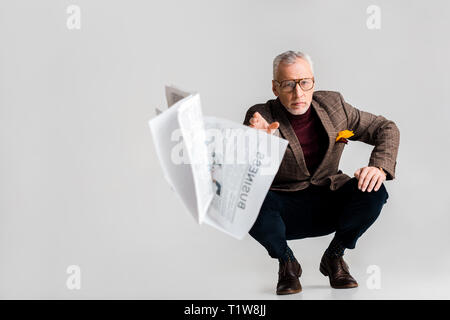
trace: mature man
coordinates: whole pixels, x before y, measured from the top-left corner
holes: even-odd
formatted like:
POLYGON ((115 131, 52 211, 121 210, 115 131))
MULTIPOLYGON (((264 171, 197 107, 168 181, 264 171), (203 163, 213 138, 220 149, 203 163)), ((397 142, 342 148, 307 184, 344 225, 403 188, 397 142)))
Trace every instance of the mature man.
POLYGON ((293 294, 301 291, 300 277, 303 270, 287 244, 287 240, 321 236, 335 232, 334 237, 320 261, 320 272, 328 277, 332 288, 352 288, 358 286, 357 281, 350 275, 348 266, 343 259, 344 250, 355 248, 357 240, 376 220, 389 195, 382 181, 394 179, 399 142, 399 131, 395 123, 383 117, 359 110, 346 103, 340 93, 331 91, 314 91, 314 79, 312 62, 309 56, 300 52, 287 51, 277 56, 273 62, 272 90, 277 98, 252 107, 247 111, 244 124, 287 139, 289 144, 277 174, 265 199, 257 219, 249 234, 267 249, 270 256, 279 260, 277 294, 293 294), (338 169, 340 158, 348 139, 375 145, 368 166, 356 170, 353 179, 338 169))

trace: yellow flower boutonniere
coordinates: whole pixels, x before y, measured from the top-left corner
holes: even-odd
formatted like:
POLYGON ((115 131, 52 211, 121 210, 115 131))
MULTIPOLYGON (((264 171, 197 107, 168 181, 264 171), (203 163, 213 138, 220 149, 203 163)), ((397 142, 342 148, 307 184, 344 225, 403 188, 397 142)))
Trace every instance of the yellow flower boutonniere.
POLYGON ((348 140, 346 139, 352 137, 354 135, 353 131, 349 130, 344 130, 339 132, 336 138, 336 142, 341 142, 347 144, 348 140))

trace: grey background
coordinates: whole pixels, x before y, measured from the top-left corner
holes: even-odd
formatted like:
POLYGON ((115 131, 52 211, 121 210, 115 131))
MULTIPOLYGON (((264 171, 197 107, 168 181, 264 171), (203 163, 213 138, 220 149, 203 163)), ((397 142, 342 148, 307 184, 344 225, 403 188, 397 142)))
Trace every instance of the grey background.
MULTIPOLYGON (((450 281, 448 168, 449 82, 449 43, 446 34, 450 26, 448 1, 112 1, 101 0, 45 1, 2 1, 0 8, 0 298, 77 299, 81 298, 194 299, 345 299, 450 298, 447 288, 450 281), (164 84, 172 84, 201 93, 204 113, 242 122, 248 106, 271 99, 272 60, 278 54, 289 49, 309 52, 315 64, 316 89, 339 90, 354 107, 393 119, 400 129, 401 139, 396 180, 385 183, 390 197, 376 223, 360 240, 356 249, 347 251, 346 259, 360 284, 358 289, 344 291, 332 290, 318 270, 320 258, 331 236, 289 242, 304 268, 302 294, 279 298, 274 294, 278 265, 251 236, 238 241, 207 226, 197 225, 164 180, 154 149, 147 121, 154 116, 154 107, 165 107, 164 84), (81 7, 81 30, 68 30, 66 9, 71 3, 81 7), (373 4, 381 7, 381 30, 368 30, 366 8, 373 4), (376 264, 381 270, 381 290, 371 290, 366 286, 367 268, 376 264), (81 290, 67 290, 68 265, 81 266, 81 290)), ((341 169, 349 175, 368 163, 371 146, 353 142, 347 146, 341 162, 341 169)))

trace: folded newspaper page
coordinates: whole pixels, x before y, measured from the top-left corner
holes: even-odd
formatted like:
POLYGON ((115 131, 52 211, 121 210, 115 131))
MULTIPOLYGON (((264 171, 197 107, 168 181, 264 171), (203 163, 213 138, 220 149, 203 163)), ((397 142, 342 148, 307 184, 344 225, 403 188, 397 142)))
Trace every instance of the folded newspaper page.
POLYGON ((288 141, 275 136, 225 119, 203 116, 199 94, 186 92, 174 87, 166 87, 166 95, 169 108, 149 121, 150 128, 158 157, 166 179, 198 223, 205 223, 238 239, 242 239, 248 232, 254 223, 283 157, 288 141))

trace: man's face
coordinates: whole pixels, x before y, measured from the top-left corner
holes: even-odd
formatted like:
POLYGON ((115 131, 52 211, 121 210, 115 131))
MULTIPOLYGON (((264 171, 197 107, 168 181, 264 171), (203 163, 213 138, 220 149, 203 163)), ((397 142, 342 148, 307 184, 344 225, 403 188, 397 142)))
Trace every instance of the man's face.
POLYGON ((297 58, 296 62, 293 64, 280 63, 276 80, 279 82, 272 81, 272 89, 275 95, 279 98, 281 102, 290 113, 296 115, 304 114, 310 106, 314 90, 314 87, 308 91, 304 91, 301 89, 299 84, 297 84, 292 92, 282 92, 280 85, 281 81, 306 78, 313 78, 313 74, 310 65, 305 59, 297 58))

